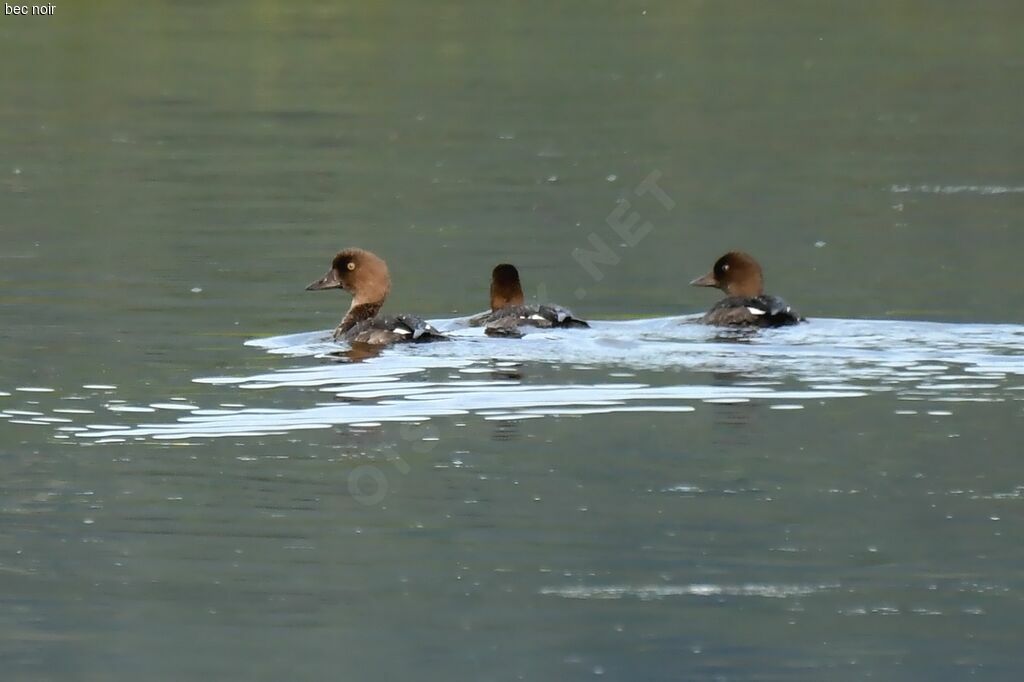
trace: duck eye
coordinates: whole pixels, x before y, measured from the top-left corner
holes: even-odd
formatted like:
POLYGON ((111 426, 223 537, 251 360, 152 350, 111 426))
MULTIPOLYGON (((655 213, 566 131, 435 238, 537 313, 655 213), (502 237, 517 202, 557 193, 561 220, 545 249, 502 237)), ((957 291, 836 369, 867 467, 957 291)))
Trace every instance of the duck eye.
POLYGON ((349 261, 347 264, 347 268, 350 272, 351 271, 355 269, 356 265, 353 261, 349 261))
POLYGON ((731 266, 727 263, 722 265, 722 270, 724 271, 728 271, 730 267, 731 266))

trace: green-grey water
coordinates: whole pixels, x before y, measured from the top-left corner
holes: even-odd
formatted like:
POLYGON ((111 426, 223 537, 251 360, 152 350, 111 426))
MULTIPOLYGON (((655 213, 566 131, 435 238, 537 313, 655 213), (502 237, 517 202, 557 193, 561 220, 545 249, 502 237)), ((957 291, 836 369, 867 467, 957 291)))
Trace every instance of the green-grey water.
POLYGON ((275 679, 1019 679, 1024 586, 1024 472, 1019 443, 1024 392, 1023 170, 1022 9, 1016 3, 894 2, 281 2, 130 3, 57 3, 54 17, 0 16, 0 657, 5 680, 275 679), (322 332, 343 314, 347 296, 302 291, 342 246, 368 247, 388 259, 395 284, 386 308, 423 314, 457 335, 444 345, 391 350, 363 362, 339 362, 322 332), (718 294, 685 285, 731 247, 753 252, 766 268, 767 283, 813 321, 796 329, 723 337, 678 316, 708 308, 718 294), (483 309, 490 267, 503 259, 519 264, 530 297, 558 300, 596 323, 591 331, 535 334, 519 341, 486 339, 451 320, 483 309), (599 243, 612 255, 587 267, 577 254, 599 243))

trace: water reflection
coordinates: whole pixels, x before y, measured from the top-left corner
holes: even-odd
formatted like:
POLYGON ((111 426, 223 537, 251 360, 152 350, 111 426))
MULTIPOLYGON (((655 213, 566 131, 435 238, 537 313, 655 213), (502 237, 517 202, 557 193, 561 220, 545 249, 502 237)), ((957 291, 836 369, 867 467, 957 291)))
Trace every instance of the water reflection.
POLYGON ((379 345, 364 344, 360 343, 358 344, 353 344, 351 348, 344 350, 339 350, 324 354, 324 357, 332 358, 336 358, 340 361, 355 362, 359 362, 378 357, 383 351, 383 347, 379 345))

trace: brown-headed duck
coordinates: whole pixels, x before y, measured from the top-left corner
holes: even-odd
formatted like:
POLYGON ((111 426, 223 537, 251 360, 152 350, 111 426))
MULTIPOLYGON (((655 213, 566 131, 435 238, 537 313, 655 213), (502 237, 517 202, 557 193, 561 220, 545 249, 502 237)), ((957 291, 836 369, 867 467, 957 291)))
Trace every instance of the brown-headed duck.
POLYGON ((719 258, 709 273, 692 281, 690 285, 717 288, 726 293, 726 297, 713 306, 702 318, 703 323, 717 326, 772 327, 798 324, 806 319, 798 315, 782 298, 764 294, 762 269, 754 258, 744 252, 732 251, 719 258))
POLYGON ((338 252, 326 274, 306 287, 308 291, 332 289, 342 289, 352 294, 351 304, 345 316, 333 332, 334 340, 379 346, 412 341, 421 342, 447 339, 440 332, 420 318, 412 315, 378 315, 390 290, 390 275, 385 261, 370 251, 356 248, 349 248, 338 252))
POLYGON ((588 323, 575 317, 570 310, 556 304, 526 305, 518 270, 513 264, 503 263, 493 267, 490 288, 490 311, 471 318, 469 324, 473 326, 484 326, 486 335, 495 336, 520 337, 522 333, 520 327, 527 326, 542 328, 584 328, 589 327, 588 323))

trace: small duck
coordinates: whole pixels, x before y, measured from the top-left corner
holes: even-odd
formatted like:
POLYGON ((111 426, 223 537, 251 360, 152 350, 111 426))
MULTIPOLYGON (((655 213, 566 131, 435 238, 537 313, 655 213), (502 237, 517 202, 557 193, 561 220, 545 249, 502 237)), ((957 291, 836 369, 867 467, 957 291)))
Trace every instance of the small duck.
POLYGON ((718 258, 711 272, 690 282, 691 286, 716 287, 728 295, 711 308, 701 320, 705 324, 721 326, 772 327, 796 324, 807 320, 798 314, 781 298, 764 294, 762 269, 754 258, 744 252, 732 251, 718 258))
POLYGON ((352 301, 346 315, 333 332, 334 340, 352 343, 382 346, 398 342, 443 340, 447 338, 421 318, 411 315, 379 316, 379 312, 390 290, 390 275, 385 261, 372 252, 356 248, 349 248, 338 252, 326 274, 306 287, 306 291, 313 291, 340 288, 352 294, 352 301))
POLYGON ((471 318, 469 322, 470 326, 485 326, 485 333, 490 336, 522 337, 521 326, 532 326, 540 328, 589 328, 588 323, 575 317, 570 310, 556 304, 526 305, 517 268, 513 264, 503 263, 493 267, 490 289, 490 311, 471 318))

